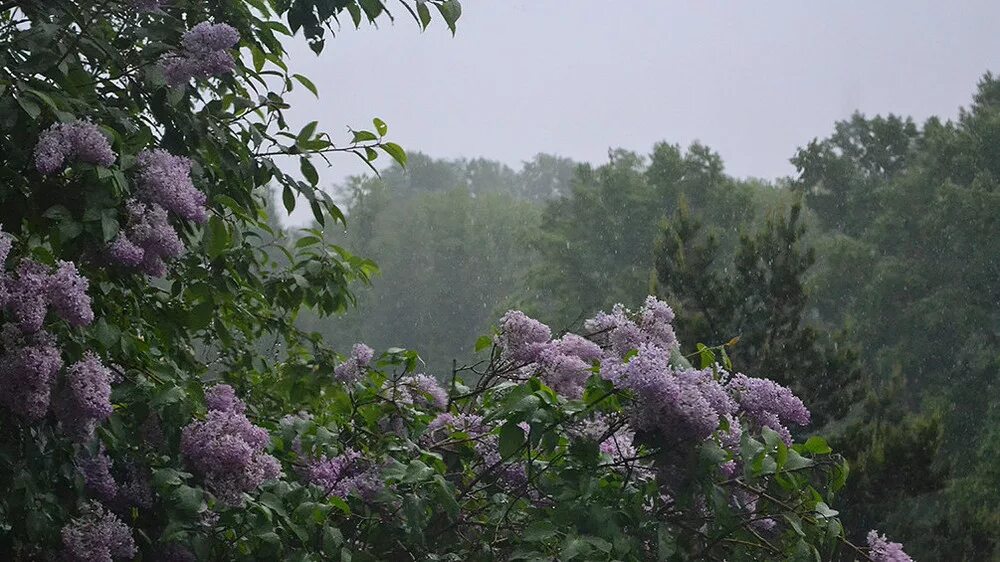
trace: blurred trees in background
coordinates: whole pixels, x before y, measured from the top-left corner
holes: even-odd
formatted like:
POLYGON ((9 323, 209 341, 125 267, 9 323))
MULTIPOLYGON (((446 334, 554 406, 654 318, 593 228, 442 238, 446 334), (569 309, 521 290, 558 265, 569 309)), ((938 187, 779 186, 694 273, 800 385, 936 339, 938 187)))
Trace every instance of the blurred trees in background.
MULTIPOLYGON (((907 117, 856 115, 835 125, 831 136, 811 141, 793 156, 797 178, 772 182, 727 176, 720 156, 698 142, 687 148, 661 142, 647 155, 618 149, 599 167, 541 154, 518 170, 485 159, 446 161, 413 154, 408 169, 389 168, 380 179, 355 178, 340 188, 351 217, 351 230, 337 242, 379 264, 383 274, 359 296, 360 306, 341 319, 306 322, 341 344, 362 338, 380 346, 398 345, 463 362, 495 313, 516 305, 560 329, 578 328, 582 317, 618 302, 637 302, 652 289, 674 306, 681 341, 717 345, 739 338, 728 350, 736 367, 792 386, 814 409, 815 421, 853 463, 847 523, 861 530, 878 527, 906 542, 914 555, 923 559, 977 559, 1000 556, 998 473, 1000 408, 996 405, 1000 334, 1000 82, 986 74, 970 106, 952 123, 933 118, 919 126, 907 117)), ((434 364, 434 373, 446 377, 451 365, 434 364)))

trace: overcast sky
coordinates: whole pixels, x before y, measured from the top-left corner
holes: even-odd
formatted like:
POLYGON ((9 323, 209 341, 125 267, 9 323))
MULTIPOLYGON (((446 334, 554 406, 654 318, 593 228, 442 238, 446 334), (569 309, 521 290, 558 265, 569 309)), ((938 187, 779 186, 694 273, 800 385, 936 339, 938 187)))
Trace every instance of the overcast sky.
MULTIPOLYGON (((998 68, 1000 2, 992 0, 679 1, 656 0, 466 0, 455 38, 438 18, 423 34, 398 6, 395 25, 342 31, 317 58, 300 40, 289 46, 292 70, 310 76, 321 90, 319 101, 303 90, 291 96, 293 122, 300 125, 315 119, 325 131, 340 132, 348 125, 364 128, 376 115, 387 121, 392 141, 437 157, 489 157, 515 166, 541 151, 585 161, 602 162, 610 146, 646 151, 660 139, 685 145, 698 139, 720 152, 731 175, 771 178, 793 174, 789 159, 797 147, 830 131, 834 122, 858 110, 867 114, 894 112, 923 119, 930 115, 955 116, 959 106, 968 104, 976 82, 984 71, 998 68)), ((363 165, 343 156, 322 173, 324 185, 364 170, 363 165)))

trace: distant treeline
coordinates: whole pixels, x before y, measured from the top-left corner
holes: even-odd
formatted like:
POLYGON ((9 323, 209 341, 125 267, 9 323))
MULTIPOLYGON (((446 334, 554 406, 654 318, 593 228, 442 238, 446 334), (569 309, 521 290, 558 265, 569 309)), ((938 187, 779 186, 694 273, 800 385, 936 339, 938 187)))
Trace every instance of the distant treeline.
POLYGON ((657 144, 648 156, 616 149, 604 165, 594 166, 543 154, 516 170, 491 160, 438 160, 411 153, 408 168, 386 168, 380 178, 356 177, 339 187, 350 230, 328 234, 353 253, 375 260, 382 272, 370 287, 355 287, 359 306, 336 319, 301 321, 342 348, 358 340, 380 348, 397 346, 415 349, 429 361, 425 371, 443 378, 451 372, 451 361, 470 362, 476 337, 491 332, 490 320, 509 308, 518 307, 555 326, 571 329, 593 312, 656 293, 674 306, 682 342, 718 344, 738 338, 731 355, 736 368, 792 385, 814 409, 814 429, 832 438, 852 462, 848 524, 862 531, 876 527, 903 541, 918 560, 1000 560, 1000 403, 997 399, 1000 352, 1000 81, 985 75, 969 107, 953 122, 931 118, 920 126, 908 118, 852 116, 792 155, 797 177, 774 181, 736 179, 726 175, 721 157, 704 145, 657 144))

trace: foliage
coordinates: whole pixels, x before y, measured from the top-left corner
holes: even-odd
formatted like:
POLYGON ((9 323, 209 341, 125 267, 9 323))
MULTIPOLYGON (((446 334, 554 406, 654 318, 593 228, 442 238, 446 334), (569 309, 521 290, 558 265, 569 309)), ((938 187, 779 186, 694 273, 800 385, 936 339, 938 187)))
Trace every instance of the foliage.
POLYGON ((538 314, 558 325, 572 325, 594 310, 609 307, 616 302, 630 302, 640 299, 649 292, 653 265, 653 243, 657 236, 659 221, 673 213, 683 197, 702 218, 720 226, 724 250, 732 249, 741 227, 757 222, 760 210, 773 206, 784 194, 769 185, 751 180, 741 181, 724 175, 721 157, 697 142, 684 151, 674 144, 658 143, 648 158, 623 150, 611 151, 608 163, 597 168, 582 165, 571 185, 571 189, 546 207, 541 229, 534 244, 542 259, 532 272, 532 288, 538 296, 538 314))
POLYGON ((731 342, 725 348, 734 361, 752 372, 767 373, 770 378, 792 387, 811 404, 815 422, 819 424, 844 417, 856 397, 860 375, 855 352, 808 325, 806 315, 808 296, 803 285, 803 278, 815 260, 813 249, 804 246, 801 206, 795 203, 786 216, 771 217, 756 234, 743 234, 731 262, 719 257, 719 243, 713 232, 705 233, 699 221, 691 217, 686 205, 681 205, 672 220, 664 222, 662 235, 655 248, 659 289, 678 310, 678 329, 683 338, 696 341, 731 342))

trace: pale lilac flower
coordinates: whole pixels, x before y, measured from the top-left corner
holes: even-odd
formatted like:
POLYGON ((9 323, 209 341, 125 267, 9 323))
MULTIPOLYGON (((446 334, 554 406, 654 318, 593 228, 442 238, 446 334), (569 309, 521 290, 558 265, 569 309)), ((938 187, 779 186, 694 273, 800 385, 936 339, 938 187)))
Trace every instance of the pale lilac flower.
POLYGON ((206 405, 209 410, 232 411, 239 413, 243 413, 246 409, 246 405, 241 399, 237 397, 233 388, 227 384, 217 384, 209 388, 205 393, 205 401, 206 405))
POLYGON ((118 495, 119 487, 111 472, 113 462, 102 447, 94 456, 82 457, 77 460, 77 467, 83 477, 86 488, 105 504, 110 504, 118 495))
POLYGON ((190 175, 192 162, 187 158, 173 155, 161 149, 143 151, 138 157, 137 162, 140 168, 139 175, 140 197, 148 202, 157 204, 185 219, 200 223, 207 221, 206 195, 194 187, 190 175))
POLYGON ((83 442, 92 438, 97 425, 107 419, 112 414, 111 393, 111 384, 115 379, 113 373, 101 363, 100 358, 92 352, 84 352, 83 358, 67 370, 66 387, 57 403, 56 413, 64 431, 77 441, 83 442))
POLYGON ((145 204, 133 199, 126 202, 126 212, 128 219, 128 225, 124 234, 120 234, 107 249, 108 258, 122 266, 131 267, 138 265, 141 270, 148 275, 155 277, 163 276, 166 272, 165 261, 180 256, 184 249, 183 244, 168 220, 167 211, 157 204, 145 204))
POLYGON ((443 389, 438 381, 434 377, 424 374, 416 374, 403 377, 389 388, 391 399, 401 404, 429 406, 443 409, 447 406, 448 400, 447 392, 443 389))
POLYGON ((306 480, 322 489, 325 496, 335 496, 346 499, 349 495, 356 495, 366 501, 372 501, 383 487, 378 472, 372 463, 362 457, 358 451, 349 448, 341 454, 333 457, 322 456, 318 458, 309 460, 301 472, 306 480))
POLYGON ((167 83, 172 86, 184 84, 194 78, 206 78, 230 73, 237 67, 229 49, 235 47, 239 40, 239 33, 232 27, 226 24, 213 24, 209 22, 200 22, 182 37, 183 51, 164 57, 160 63, 167 83))
POLYGON ((5 351, 0 357, 0 400, 7 409, 16 415, 35 421, 44 418, 49 408, 51 391, 56 375, 63 365, 60 350, 56 347, 54 338, 44 332, 38 332, 23 337, 14 326, 7 324, 3 330, 3 347, 5 351))
POLYGON ((136 548, 130 529, 113 513, 107 511, 98 504, 91 503, 84 506, 80 516, 64 527, 61 532, 64 558, 71 562, 111 562, 116 559, 132 559, 136 554, 136 548))
POLYGON ((57 315, 75 327, 87 326, 94 320, 94 314, 91 305, 91 300, 87 293, 89 283, 87 279, 80 275, 76 267, 72 262, 60 261, 56 272, 49 277, 47 291, 48 300, 57 315))
POLYGON ((362 343, 358 343, 353 346, 350 356, 345 362, 334 368, 334 378, 344 383, 350 383, 357 382, 364 374, 374 357, 374 350, 368 346, 362 343))
POLYGON ((902 543, 890 542, 885 535, 880 535, 876 530, 871 530, 867 536, 867 541, 870 549, 869 555, 874 562, 913 562, 913 559, 903 551, 902 543))
POLYGON ((49 127, 40 137, 35 149, 35 162, 37 170, 44 174, 51 174, 60 171, 72 160, 108 167, 114 163, 116 156, 108 140, 96 125, 88 121, 78 120, 70 123, 56 123, 49 127))
POLYGON ((545 344, 551 340, 551 329, 543 323, 529 317, 520 311, 510 310, 502 316, 499 323, 499 330, 498 343, 505 357, 515 362, 522 363, 530 363, 536 361, 545 344))
POLYGON ((144 257, 144 250, 133 242, 124 234, 120 233, 109 245, 107 249, 108 256, 111 261, 120 265, 132 268, 137 268, 142 264, 144 257))
POLYGON ((7 305, 23 333, 32 333, 40 330, 44 321, 48 305, 49 293, 48 295, 49 277, 48 268, 29 259, 23 259, 18 265, 16 278, 9 281, 8 285, 9 295, 7 305))
POLYGON ((536 360, 542 372, 542 378, 558 394, 577 400, 582 397, 586 381, 591 376, 593 363, 601 358, 602 352, 598 345, 584 338, 574 334, 566 334, 561 338, 540 346, 536 360))
MULTIPOLYGON (((181 449, 184 459, 193 470, 204 478, 206 484, 219 498, 224 503, 235 506, 243 504, 242 496, 257 489, 263 482, 278 478, 282 472, 277 459, 263 451, 269 442, 269 435, 264 429, 254 425, 236 406, 226 410, 210 409, 204 420, 192 422, 182 430, 181 449)), ((223 391, 217 391, 213 398, 217 398, 223 391)))
POLYGON ((197 24, 183 36, 182 43, 187 52, 194 54, 206 54, 232 48, 239 42, 240 36, 238 31, 226 23, 215 24, 205 21, 197 24))
POLYGON ((792 443, 790 431, 785 424, 792 423, 803 426, 810 422, 810 413, 799 398, 794 395, 790 389, 767 379, 753 378, 737 373, 730 381, 727 386, 739 405, 741 412, 754 423, 761 427, 767 427, 779 433, 788 446, 792 443))

